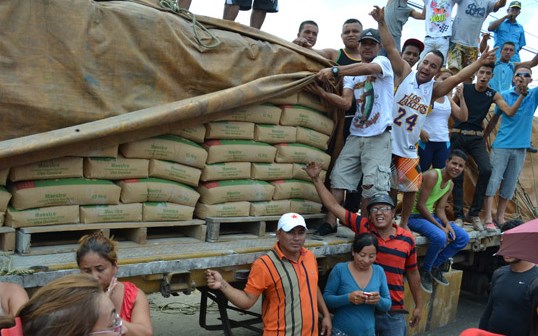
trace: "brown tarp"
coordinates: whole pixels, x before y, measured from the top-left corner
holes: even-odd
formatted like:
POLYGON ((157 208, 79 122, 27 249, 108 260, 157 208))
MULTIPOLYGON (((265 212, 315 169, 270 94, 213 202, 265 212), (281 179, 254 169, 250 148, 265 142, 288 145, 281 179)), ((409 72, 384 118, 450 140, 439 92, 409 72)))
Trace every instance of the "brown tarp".
POLYGON ((81 150, 136 140, 163 133, 172 128, 206 121, 235 108, 261 103, 276 97, 293 93, 312 80, 312 74, 330 65, 329 61, 308 50, 261 31, 232 22, 182 12, 178 15, 149 1, 107 1, 99 2, 84 0, 61 1, 13 0, 1 2, 0 11, 0 116, 0 166, 9 166, 75 153, 81 150))

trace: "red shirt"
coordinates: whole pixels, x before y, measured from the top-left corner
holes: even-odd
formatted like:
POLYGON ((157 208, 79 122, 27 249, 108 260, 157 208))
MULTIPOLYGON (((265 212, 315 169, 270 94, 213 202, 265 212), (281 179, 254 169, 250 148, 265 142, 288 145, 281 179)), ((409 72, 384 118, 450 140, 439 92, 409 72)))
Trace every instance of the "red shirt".
POLYGON ((391 236, 385 240, 378 234, 376 228, 370 224, 367 218, 356 215, 358 214, 347 211, 344 224, 349 227, 356 233, 372 233, 377 237, 379 246, 376 259, 376 263, 384 269, 392 302, 391 311, 404 311, 404 275, 406 271, 416 270, 418 268, 417 263, 416 247, 414 237, 411 232, 403 229, 395 224, 393 224, 396 230, 396 234, 391 236))

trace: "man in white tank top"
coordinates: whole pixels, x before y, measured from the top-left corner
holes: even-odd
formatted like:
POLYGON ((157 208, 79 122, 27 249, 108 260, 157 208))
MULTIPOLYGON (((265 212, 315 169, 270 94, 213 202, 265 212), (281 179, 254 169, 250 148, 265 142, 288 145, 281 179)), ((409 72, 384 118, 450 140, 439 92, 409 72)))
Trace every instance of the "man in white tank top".
POLYGON ((376 6, 371 14, 378 23, 381 38, 394 72, 394 83, 396 87, 393 110, 392 149, 393 158, 392 165, 391 195, 395 200, 398 190, 403 192, 401 220, 400 225, 407 230, 407 224, 415 199, 416 194, 420 187, 422 179, 417 151, 417 143, 420 137, 420 131, 429 112, 431 103, 436 99, 447 94, 457 85, 473 75, 481 65, 494 62, 495 51, 486 49, 479 59, 455 75, 448 78, 442 82, 435 82, 434 77, 441 68, 444 61, 443 53, 436 51, 432 51, 426 54, 414 72, 407 62, 401 58, 400 54, 385 23, 383 9, 376 6))

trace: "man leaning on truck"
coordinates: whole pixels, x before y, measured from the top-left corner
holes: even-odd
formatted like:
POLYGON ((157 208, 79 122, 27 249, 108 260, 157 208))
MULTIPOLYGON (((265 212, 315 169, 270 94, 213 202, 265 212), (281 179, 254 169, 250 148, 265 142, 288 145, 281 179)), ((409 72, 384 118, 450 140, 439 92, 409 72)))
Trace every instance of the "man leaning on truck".
POLYGON ((212 270, 206 270, 207 285, 210 289, 220 290, 232 304, 242 309, 249 309, 255 304, 261 294, 263 294, 262 312, 264 328, 263 336, 274 335, 318 335, 318 308, 323 316, 320 335, 331 335, 332 328, 330 314, 318 286, 318 271, 316 258, 312 252, 304 248, 307 227, 304 219, 301 215, 294 213, 286 213, 279 219, 276 233, 277 241, 272 250, 255 261, 252 266, 245 289, 241 290, 235 288, 225 281, 219 272, 212 270))

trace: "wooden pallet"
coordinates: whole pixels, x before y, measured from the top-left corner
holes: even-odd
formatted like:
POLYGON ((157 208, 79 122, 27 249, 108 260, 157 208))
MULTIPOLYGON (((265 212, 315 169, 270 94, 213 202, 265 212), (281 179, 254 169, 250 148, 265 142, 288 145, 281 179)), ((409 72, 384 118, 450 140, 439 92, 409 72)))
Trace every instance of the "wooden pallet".
POLYGON ((114 237, 115 240, 126 240, 134 242, 138 244, 146 244, 147 240, 166 237, 169 238, 187 236, 194 238, 199 241, 204 241, 206 234, 205 222, 203 220, 196 219, 187 221, 153 222, 130 222, 108 223, 76 224, 56 225, 20 228, 16 232, 16 252, 23 254, 30 254, 33 247, 48 247, 46 248, 40 248, 37 254, 71 252, 75 250, 77 246, 74 246, 83 235, 97 231, 101 231, 108 237, 114 237))
MULTIPOLYGON (((235 239, 240 239, 242 238, 241 234, 247 234, 262 237, 268 233, 276 231, 278 221, 281 216, 251 216, 249 217, 210 217, 206 218, 207 232, 207 236, 206 241, 211 242, 217 242, 222 240, 221 235, 236 235, 235 239)), ((309 229, 317 227, 325 220, 326 214, 311 214, 309 215, 303 215, 309 228, 309 229)), ((231 237, 225 237, 232 239, 231 237)))
POLYGON ((10 227, 1 226, 0 229, 0 251, 4 252, 5 253, 13 253, 15 249, 15 229, 14 229, 10 227))

